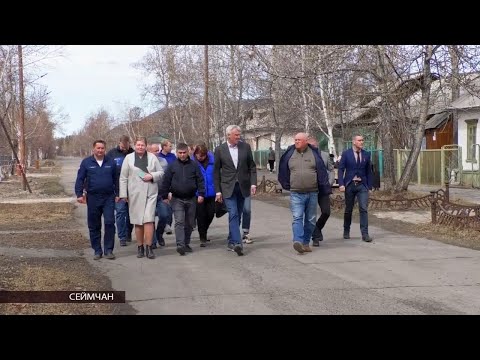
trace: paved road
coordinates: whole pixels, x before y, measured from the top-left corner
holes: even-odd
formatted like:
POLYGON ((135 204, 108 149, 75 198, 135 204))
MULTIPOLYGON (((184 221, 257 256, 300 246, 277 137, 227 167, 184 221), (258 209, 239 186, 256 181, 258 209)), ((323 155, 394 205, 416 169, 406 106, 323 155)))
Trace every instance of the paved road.
MULTIPOLYGON (((352 239, 343 241, 341 220, 330 218, 325 231, 325 241, 310 254, 297 255, 291 245, 291 216, 288 209, 253 200, 252 232, 256 243, 246 246, 245 256, 241 257, 225 250, 225 238, 228 230, 226 217, 214 220, 210 233, 212 240, 210 247, 200 249, 197 233, 193 239, 194 253, 181 258, 175 251, 174 236, 166 236, 167 247, 156 251, 157 259, 136 259, 136 246, 116 247, 117 260, 93 261, 90 248, 85 253, 88 260, 110 278, 115 289, 126 291, 126 298, 140 314, 480 314, 480 252, 420 238, 408 237, 372 226, 370 231, 376 240, 368 244, 361 241, 358 223, 352 229, 352 239)), ((72 190, 80 159, 63 159, 63 180, 67 191, 72 190)), ((81 204, 77 210, 78 222, 83 225, 87 236, 85 208, 81 204)))

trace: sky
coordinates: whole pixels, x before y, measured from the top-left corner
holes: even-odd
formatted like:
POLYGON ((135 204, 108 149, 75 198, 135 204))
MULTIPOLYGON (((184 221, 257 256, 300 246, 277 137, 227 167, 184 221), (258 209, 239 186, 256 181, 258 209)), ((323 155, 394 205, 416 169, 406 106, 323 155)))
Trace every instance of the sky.
POLYGON ((127 107, 140 106, 149 112, 148 105, 142 102, 141 95, 142 76, 141 71, 134 69, 130 64, 140 61, 150 47, 146 45, 69 45, 62 48, 63 55, 52 58, 45 61, 45 73, 48 74, 37 81, 42 84, 50 91, 49 97, 51 106, 55 111, 60 111, 69 116, 68 121, 62 125, 64 134, 56 133, 57 137, 71 134, 75 131, 80 130, 89 116, 97 111, 102 107, 115 116, 120 114, 127 107))

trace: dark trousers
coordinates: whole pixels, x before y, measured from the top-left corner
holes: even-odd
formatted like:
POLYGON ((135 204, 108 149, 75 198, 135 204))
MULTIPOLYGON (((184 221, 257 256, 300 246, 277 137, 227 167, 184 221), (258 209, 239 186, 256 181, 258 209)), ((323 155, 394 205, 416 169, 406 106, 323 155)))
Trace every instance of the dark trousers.
POLYGON ((197 211, 196 209, 197 217, 197 224, 199 236, 201 240, 204 239, 206 240, 208 228, 212 222, 215 215, 215 197, 204 198, 204 203, 197 203, 197 211))
POLYGON ((175 227, 176 245, 182 247, 190 244, 192 230, 195 219, 197 198, 193 197, 188 199, 177 198, 173 195, 171 202, 175 223, 175 227))
POLYGON ((97 194, 89 194, 87 196, 87 219, 89 231, 91 246, 95 253, 102 255, 101 236, 102 216, 103 214, 104 228, 104 253, 107 254, 112 252, 114 247, 115 229, 115 199, 114 194, 109 195, 97 194))
POLYGON ((345 201, 346 203, 344 217, 344 232, 350 232, 350 228, 352 220, 352 216, 353 208, 355 204, 355 199, 358 199, 360 218, 360 227, 362 236, 368 235, 368 202, 369 194, 368 190, 364 184, 360 183, 356 184, 352 181, 353 182, 349 183, 345 190, 345 201))
POLYGON ((275 160, 268 160, 269 166, 269 170, 272 171, 274 170, 274 166, 275 160))
POLYGON ((157 244, 159 242, 164 244, 163 236, 165 228, 168 222, 172 223, 172 210, 171 206, 158 198, 156 208, 156 216, 158 216, 158 220, 154 234, 153 244, 157 244))
POLYGON ((128 203, 124 199, 120 199, 115 205, 115 212, 117 231, 119 240, 123 240, 131 239, 132 232, 133 230, 133 226, 130 222, 129 213, 128 203))
POLYGON ((312 240, 317 240, 322 241, 323 239, 322 230, 324 227, 327 221, 330 216, 331 209, 330 208, 330 196, 328 195, 318 196, 318 204, 321 210, 321 214, 316 223, 315 229, 312 235, 312 240))

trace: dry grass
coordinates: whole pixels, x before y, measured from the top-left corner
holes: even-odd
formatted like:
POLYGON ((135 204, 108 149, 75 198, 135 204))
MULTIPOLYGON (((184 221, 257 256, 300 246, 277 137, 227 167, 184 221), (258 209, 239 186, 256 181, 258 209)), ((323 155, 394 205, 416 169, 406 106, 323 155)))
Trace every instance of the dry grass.
POLYGON ((477 203, 470 202, 462 199, 454 198, 450 197, 449 202, 455 204, 459 205, 472 206, 479 206, 479 204, 477 203))
MULTIPOLYGON (((89 248, 89 241, 78 231, 78 226, 73 216, 75 205, 71 203, 32 203, 28 204, 0 204, 0 240, 0 247, 13 247, 20 256, 6 256, 0 253, 0 289, 15 291, 112 291, 111 283, 103 273, 89 264, 85 258, 79 256, 33 257, 35 258, 22 257, 25 253, 24 248, 69 249, 73 250, 89 248)), ((74 303, 57 304, 0 304, 0 314, 31 314, 40 315, 67 314, 92 315, 135 314, 133 308, 128 304, 74 303)), ((58 176, 53 176, 33 178, 34 197, 46 197, 45 193, 59 194, 58 176)), ((25 193, 14 193, 20 183, 18 182, 0 183, 0 197, 25 198, 25 193)))
POLYGON ((375 199, 382 200, 388 200, 400 198, 409 199, 420 198, 430 194, 427 193, 421 193, 409 191, 401 192, 403 193, 394 194, 382 190, 378 190, 370 194, 370 197, 375 199))
POLYGON ((36 167, 31 167, 28 169, 27 176, 27 178, 29 174, 59 174, 61 171, 61 167, 59 166, 42 166, 38 169, 34 168, 36 167))
POLYGON ((58 197, 62 197, 66 196, 63 188, 59 183, 59 179, 58 175, 51 175, 53 176, 31 177, 27 177, 28 183, 33 193, 29 193, 28 189, 24 190, 22 188, 22 178, 14 176, 5 181, 0 182, 0 197, 3 199, 19 199, 42 198, 55 196, 58 197))
POLYGON ((26 232, 21 232, 17 233, 13 232, 7 233, 0 233, 0 246, 22 248, 30 248, 41 249, 45 248, 50 249, 73 250, 82 250, 90 247, 90 241, 82 235, 79 231, 71 230, 62 230, 60 231, 35 232, 35 231, 24 233, 26 232))
MULTIPOLYGON (((108 279, 92 268, 84 258, 31 258, 19 259, 0 255, 0 272, 2 276, 0 280, 0 287, 5 290, 16 291, 113 291, 108 279)), ((67 315, 99 315, 122 314, 134 314, 133 309, 127 304, 73 303, 63 304, 0 304, 0 313, 17 315, 21 314, 50 315, 58 314, 67 315)))
POLYGON ((426 224, 422 224, 412 225, 414 232, 422 236, 440 241, 449 244, 473 249, 480 250, 480 231, 469 229, 457 229, 450 226, 428 223, 426 224))
POLYGON ((0 203, 0 231, 11 230, 40 229, 67 229, 76 226, 72 211, 75 209, 75 205, 71 203, 42 203, 20 204, 10 204, 0 203))
POLYGON ((57 177, 48 177, 46 178, 38 178, 39 181, 42 182, 41 189, 38 193, 43 194, 50 196, 66 196, 66 195, 63 188, 59 183, 59 178, 57 177))

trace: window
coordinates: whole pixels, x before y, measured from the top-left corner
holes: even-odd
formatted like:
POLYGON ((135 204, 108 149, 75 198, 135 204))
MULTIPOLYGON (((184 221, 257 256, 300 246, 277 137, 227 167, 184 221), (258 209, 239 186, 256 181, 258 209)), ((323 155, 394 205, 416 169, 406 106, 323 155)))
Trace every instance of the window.
POLYGON ((467 125, 467 147, 466 151, 467 153, 467 162, 475 162, 477 161, 476 156, 476 147, 473 146, 477 143, 476 136, 478 119, 473 119, 471 120, 467 120, 465 121, 467 125))

